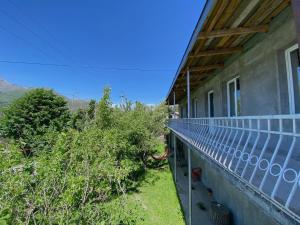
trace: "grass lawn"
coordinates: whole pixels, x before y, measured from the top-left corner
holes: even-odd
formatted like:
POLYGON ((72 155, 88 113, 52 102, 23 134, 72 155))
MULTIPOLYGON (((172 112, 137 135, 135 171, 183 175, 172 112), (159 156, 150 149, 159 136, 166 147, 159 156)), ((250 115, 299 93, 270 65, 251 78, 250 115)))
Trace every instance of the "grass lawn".
POLYGON ((140 210, 144 220, 141 224, 148 225, 183 225, 185 224, 178 199, 176 194, 176 190, 173 181, 172 175, 168 165, 167 165, 162 169, 152 169, 148 171, 144 180, 139 188, 139 192, 131 194, 129 197, 130 204, 136 204, 140 206, 139 209, 140 210))

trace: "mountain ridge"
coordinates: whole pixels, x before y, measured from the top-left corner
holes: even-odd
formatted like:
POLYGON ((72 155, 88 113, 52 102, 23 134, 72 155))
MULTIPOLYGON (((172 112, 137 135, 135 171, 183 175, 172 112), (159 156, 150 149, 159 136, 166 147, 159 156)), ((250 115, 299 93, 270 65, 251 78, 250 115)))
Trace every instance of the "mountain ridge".
MULTIPOLYGON (((0 78, 0 108, 3 108, 7 106, 13 101, 22 96, 28 91, 32 88, 27 88, 14 84, 13 84, 6 80, 0 78)), ((87 108, 89 101, 87 100, 75 99, 71 99, 65 96, 61 95, 65 98, 71 111, 75 111, 79 109, 80 108, 87 108)))

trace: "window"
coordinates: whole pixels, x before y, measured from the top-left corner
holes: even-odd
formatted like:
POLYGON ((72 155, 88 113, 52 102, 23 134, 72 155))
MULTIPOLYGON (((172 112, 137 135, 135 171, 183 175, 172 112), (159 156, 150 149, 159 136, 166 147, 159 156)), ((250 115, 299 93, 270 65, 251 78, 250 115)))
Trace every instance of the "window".
POLYGON ((181 104, 180 109, 180 117, 183 118, 184 118, 184 108, 181 104))
POLYGON ((197 118, 198 112, 198 100, 199 99, 196 98, 192 99, 192 116, 193 118, 197 118))
POLYGON ((292 114, 296 113, 300 113, 300 81, 299 60, 299 51, 298 44, 296 44, 289 48, 285 51, 286 65, 287 71, 288 87, 289 99, 289 103, 290 113, 292 114))
POLYGON ((189 118, 191 116, 189 115, 190 111, 189 113, 188 103, 186 103, 185 106, 185 118, 189 118))
POLYGON ((240 88, 240 84, 239 77, 236 77, 228 82, 227 85, 227 104, 228 102, 227 108, 228 112, 228 116, 232 117, 233 116, 240 116, 241 112, 241 103, 240 88))
POLYGON ((212 90, 208 92, 208 108, 207 113, 208 111, 208 117, 214 117, 214 94, 213 90, 212 90))

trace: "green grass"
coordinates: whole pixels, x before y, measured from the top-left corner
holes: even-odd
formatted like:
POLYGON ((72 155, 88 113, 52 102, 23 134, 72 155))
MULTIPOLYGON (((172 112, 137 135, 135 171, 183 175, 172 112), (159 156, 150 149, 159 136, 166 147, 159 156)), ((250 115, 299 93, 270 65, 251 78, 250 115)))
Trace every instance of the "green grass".
POLYGON ((139 188, 137 193, 134 193, 129 196, 129 204, 138 205, 138 209, 143 218, 141 225, 185 225, 184 221, 176 191, 173 181, 172 175, 170 170, 168 166, 164 166, 166 167, 162 169, 151 169, 147 171, 146 175, 144 180, 139 188))

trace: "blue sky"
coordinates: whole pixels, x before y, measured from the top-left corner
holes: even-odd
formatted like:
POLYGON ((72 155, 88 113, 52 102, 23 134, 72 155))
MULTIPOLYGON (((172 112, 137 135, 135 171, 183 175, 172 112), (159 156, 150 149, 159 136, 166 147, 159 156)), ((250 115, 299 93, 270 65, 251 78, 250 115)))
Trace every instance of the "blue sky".
POLYGON ((0 11, 0 78, 5 79, 15 84, 27 87, 45 87, 52 88, 65 96, 86 99, 92 98, 97 99, 101 96, 103 87, 109 85, 112 89, 112 98, 115 103, 120 102, 120 96, 125 96, 134 101, 138 100, 149 104, 158 103, 164 99, 200 14, 204 4, 205 0, 79 0, 2 0, 0 11), (37 62, 45 65, 30 64, 6 63, 2 61, 17 62, 37 62))

